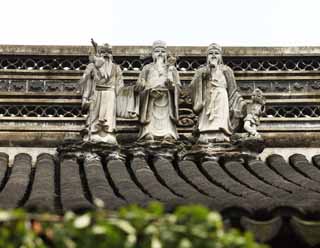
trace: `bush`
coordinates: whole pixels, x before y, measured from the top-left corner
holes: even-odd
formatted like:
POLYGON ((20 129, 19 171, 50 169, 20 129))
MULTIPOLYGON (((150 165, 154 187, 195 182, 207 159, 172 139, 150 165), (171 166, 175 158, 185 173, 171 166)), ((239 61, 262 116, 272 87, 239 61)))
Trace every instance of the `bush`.
POLYGON ((118 212, 108 212, 101 210, 85 213, 81 215, 77 215, 71 212, 67 212, 64 216, 59 216, 47 214, 29 214, 21 210, 5 211, 0 211, 0 219, 1 223, 0 234, 0 247, 13 248, 19 247, 28 248, 34 248, 55 247, 64 248, 85 247, 104 248, 108 247, 143 248, 149 247, 154 248, 184 248, 195 247, 204 248, 208 247, 213 248, 257 248, 266 247, 256 243, 253 239, 252 235, 248 233, 242 234, 238 231, 234 230, 225 231, 223 228, 223 223, 219 214, 210 211, 206 208, 198 205, 178 207, 173 213, 165 213, 162 205, 158 203, 152 203, 145 209, 134 205, 120 209, 118 212))

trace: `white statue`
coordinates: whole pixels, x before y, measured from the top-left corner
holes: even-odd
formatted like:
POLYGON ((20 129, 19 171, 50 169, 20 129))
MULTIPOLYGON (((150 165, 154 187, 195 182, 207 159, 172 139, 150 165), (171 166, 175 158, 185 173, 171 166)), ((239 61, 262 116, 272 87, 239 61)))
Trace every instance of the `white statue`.
POLYGON ((95 49, 95 54, 92 58, 93 62, 88 65, 80 82, 82 85, 82 107, 88 110, 88 115, 86 123, 86 133, 84 137, 84 141, 99 142, 103 142, 113 144, 118 144, 115 136, 116 122, 116 96, 123 84, 122 73, 120 67, 112 62, 112 53, 111 46, 107 44, 99 47, 92 39, 95 49))
POLYGON ((143 67, 136 85, 136 90, 138 93, 139 99, 139 118, 141 125, 139 136, 139 139, 150 141, 157 139, 172 142, 178 138, 178 134, 176 128, 176 123, 178 119, 178 102, 180 86, 179 74, 174 66, 174 60, 167 61, 167 51, 166 44, 162 41, 157 41, 153 43, 153 50, 152 54, 153 62, 143 67))
POLYGON ((261 90, 259 89, 255 89, 252 95, 252 99, 251 103, 247 104, 247 114, 245 118, 244 119, 244 127, 245 131, 249 134, 249 137, 261 138, 261 135, 258 133, 257 128, 260 124, 260 119, 261 115, 265 112, 265 98, 264 98, 261 90))
POLYGON ((197 70, 191 83, 193 103, 193 109, 195 113, 199 115, 198 123, 198 127, 200 134, 198 141, 199 143, 220 142, 229 142, 234 128, 238 125, 238 121, 241 116, 242 110, 244 105, 244 101, 239 93, 232 69, 226 65, 223 64, 222 57, 222 50, 220 46, 216 44, 211 44, 207 50, 207 65, 197 70))

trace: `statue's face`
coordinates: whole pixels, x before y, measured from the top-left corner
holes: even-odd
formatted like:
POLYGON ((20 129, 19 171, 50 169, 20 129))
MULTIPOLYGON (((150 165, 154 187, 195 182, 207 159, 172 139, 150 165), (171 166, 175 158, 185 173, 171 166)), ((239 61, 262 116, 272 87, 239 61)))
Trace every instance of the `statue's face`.
POLYGON ((105 59, 101 56, 94 56, 94 63, 97 68, 101 68, 105 62, 105 59))
POLYGON ((262 91, 258 89, 255 89, 253 93, 254 96, 261 98, 262 96, 262 91))
POLYGON ((162 60, 163 63, 165 61, 167 57, 167 53, 165 48, 159 47, 158 47, 154 49, 152 55, 154 61, 156 62, 160 60, 162 60))
POLYGON ((212 67, 216 67, 219 63, 220 65, 222 61, 222 55, 220 51, 215 49, 209 51, 207 57, 207 61, 208 65, 212 67))
POLYGON ((100 56, 107 60, 111 60, 112 56, 112 53, 106 52, 104 52, 100 54, 100 56))

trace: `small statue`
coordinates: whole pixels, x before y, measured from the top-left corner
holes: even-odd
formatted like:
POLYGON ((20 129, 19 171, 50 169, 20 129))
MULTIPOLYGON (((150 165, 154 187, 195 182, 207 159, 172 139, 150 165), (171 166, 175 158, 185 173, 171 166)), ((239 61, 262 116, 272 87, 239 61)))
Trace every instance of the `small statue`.
POLYGON ((193 104, 193 109, 195 113, 199 115, 198 124, 198 128, 200 135, 198 139, 198 143, 208 144, 209 143, 228 143, 232 134, 234 129, 238 127, 245 103, 238 90, 232 69, 226 65, 223 64, 222 55, 222 50, 220 46, 213 43, 207 48, 207 65, 198 69, 195 74, 191 84, 193 104))
POLYGON ((165 142, 171 143, 178 139, 178 134, 176 129, 176 125, 178 118, 178 102, 180 86, 180 81, 178 73, 174 65, 176 59, 172 58, 167 59, 167 50, 166 43, 162 41, 155 41, 153 44, 153 50, 152 54, 153 62, 144 66, 141 72, 135 89, 139 97, 139 119, 141 126, 139 136, 139 140, 151 141, 158 140, 165 142))
POLYGON ((261 135, 257 132, 257 128, 260 124, 260 119, 261 115, 265 112, 265 99, 261 90, 259 89, 255 89, 252 94, 251 103, 247 104, 247 114, 245 118, 244 119, 244 127, 245 131, 249 134, 249 137, 260 138, 261 138, 261 135))
POLYGON ((83 110, 88 111, 84 139, 85 141, 98 142, 102 142, 112 144, 118 144, 115 136, 116 122, 116 98, 117 94, 123 85, 122 73, 120 67, 112 62, 112 50, 110 45, 106 43, 102 46, 98 46, 92 39, 92 43, 94 47, 95 54, 89 57, 92 63, 88 64, 80 82, 82 86, 82 106, 83 110))

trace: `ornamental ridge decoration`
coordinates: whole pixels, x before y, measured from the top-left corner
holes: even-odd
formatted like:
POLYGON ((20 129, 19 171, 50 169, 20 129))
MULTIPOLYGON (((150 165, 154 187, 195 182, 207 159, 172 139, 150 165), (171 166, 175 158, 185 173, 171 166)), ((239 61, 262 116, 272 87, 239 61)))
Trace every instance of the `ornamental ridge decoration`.
MULTIPOLYGON (((71 105, 67 103, 58 105, 46 104, 16 104, 18 103, 10 104, 4 103, 0 105, 0 116, 11 117, 58 117, 62 118, 67 117, 85 117, 81 112, 80 103, 71 105)), ((77 80, 0 80, 0 93, 3 92, 34 92, 47 93, 66 92, 75 93, 79 92, 79 86, 77 80)), ((247 94, 252 93, 254 89, 259 89, 265 92, 279 92, 276 87, 281 84, 286 90, 281 92, 295 92, 308 91, 320 92, 320 81, 312 80, 288 81, 238 81, 241 94, 247 94)), ((320 117, 320 105, 313 103, 303 103, 287 104, 284 100, 283 104, 267 103, 264 117, 275 118, 302 118, 309 117, 316 118, 320 117)), ((192 109, 192 103, 190 93, 189 82, 182 82, 182 86, 179 101, 179 117, 178 126, 189 128, 194 126, 197 122, 197 117, 192 109)))
MULTIPOLYGON (((263 93, 287 93, 310 92, 320 92, 320 80, 237 80, 239 87, 240 93, 245 94, 252 93, 256 88, 260 89, 263 93)), ((49 80, 35 79, 31 80, 19 79, 0 79, 0 92, 40 92, 44 93, 49 92, 66 92, 77 93, 80 89, 79 85, 78 80, 49 80)), ((191 104, 190 91, 188 87, 191 81, 187 80, 183 80, 181 83, 184 89, 180 97, 180 102, 182 103, 188 100, 191 104)), ((126 86, 134 85, 135 81, 131 79, 124 82, 126 86)))
MULTIPOLYGON (((44 117, 42 118, 51 117, 61 117, 59 118, 71 117, 75 118, 82 117, 86 116, 81 112, 81 108, 80 104, 76 105, 70 105, 66 104, 64 105, 24 104, 0 104, 0 117, 44 117)), ((293 105, 273 104, 271 105, 267 105, 265 113, 262 117, 271 118, 307 118, 305 117, 320 118, 320 106, 315 104, 297 104, 293 105)), ((180 117, 178 123, 178 127, 193 127, 197 122, 198 117, 195 114, 191 109, 189 104, 184 107, 179 109, 180 117)))
MULTIPOLYGON (((253 72, 282 71, 286 72, 295 71, 316 71, 320 70, 320 57, 268 57, 224 57, 224 61, 234 72, 253 72)), ((0 58, 0 70, 48 70, 52 71, 61 70, 67 71, 71 70, 80 71, 84 70, 89 62, 88 56, 35 56, 2 55, 0 58)), ((116 56, 114 58, 115 63, 119 64, 123 71, 140 71, 143 67, 150 62, 150 58, 116 56)), ((176 67, 178 71, 194 71, 206 63, 205 57, 177 57, 176 67)))

